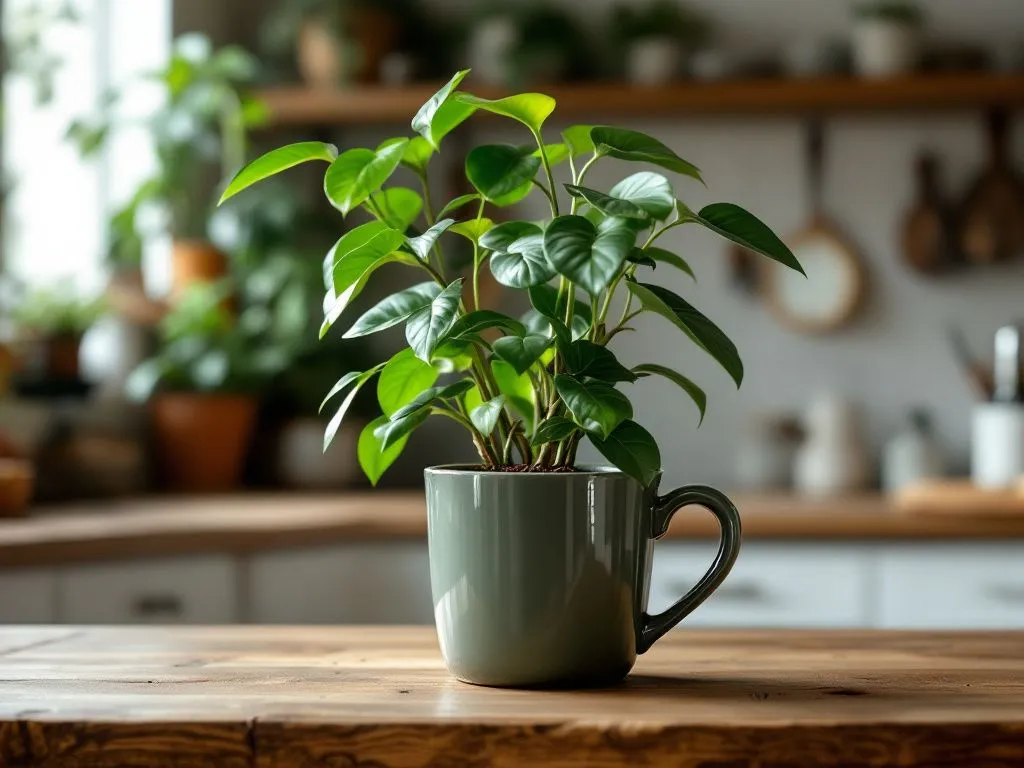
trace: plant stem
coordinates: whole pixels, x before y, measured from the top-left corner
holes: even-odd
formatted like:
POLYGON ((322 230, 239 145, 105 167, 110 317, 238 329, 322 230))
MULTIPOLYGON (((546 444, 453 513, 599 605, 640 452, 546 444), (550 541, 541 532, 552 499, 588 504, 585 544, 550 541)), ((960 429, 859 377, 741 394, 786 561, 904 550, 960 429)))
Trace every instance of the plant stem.
POLYGON ((540 153, 542 162, 548 182, 549 189, 548 194, 552 215, 554 217, 559 217, 559 209, 557 197, 555 193, 555 183, 551 167, 543 141, 540 133, 531 129, 531 131, 537 143, 540 153))
POLYGON ((574 185, 580 185, 592 166, 601 156, 595 152, 595 154, 584 165, 581 169, 578 175, 574 177, 574 185))
POLYGON ((428 176, 425 172, 418 174, 423 191, 424 207, 424 216, 428 227, 432 226, 435 222, 435 215, 431 199, 431 195, 428 176))
POLYGON ((459 423, 470 431, 474 443, 481 457, 487 466, 498 466, 498 458, 487 444, 483 436, 475 427, 470 420, 458 412, 446 407, 433 407, 432 412, 439 415, 445 416, 459 423))
MULTIPOLYGON (((479 287, 479 270, 481 262, 478 243, 475 239, 473 242, 473 263, 472 284, 474 307, 476 310, 480 310, 479 287)), ((485 200, 481 198, 476 221, 479 223, 483 216, 485 208, 485 200)))

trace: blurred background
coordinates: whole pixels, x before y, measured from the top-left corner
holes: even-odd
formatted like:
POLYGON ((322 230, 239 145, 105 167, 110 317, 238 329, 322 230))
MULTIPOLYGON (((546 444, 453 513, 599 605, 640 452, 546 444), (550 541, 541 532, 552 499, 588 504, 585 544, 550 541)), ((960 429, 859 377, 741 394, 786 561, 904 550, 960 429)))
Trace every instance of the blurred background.
MULTIPOLYGON (((855 515, 889 515, 901 490, 908 506, 956 503, 957 515, 985 506, 972 489, 995 489, 998 511, 1021 506, 1014 490, 1024 470, 1024 415, 1019 320, 1024 320, 1024 126, 1012 119, 1024 100, 1024 5, 1018 0, 852 2, 845 0, 506 0, 2 0, 2 250, 0 254, 0 515, 48 518, 70 503, 95 515, 114 499, 121 510, 161 494, 176 493, 173 509, 211 509, 208 493, 225 493, 244 517, 247 498, 276 499, 252 514, 269 518, 313 492, 366 490, 355 459, 359 429, 378 414, 371 387, 327 455, 321 455, 320 398, 343 372, 364 369, 402 345, 401 332, 351 344, 333 333, 317 344, 323 295, 320 260, 349 223, 323 201, 316 169, 297 169, 216 209, 220 189, 245 160, 288 141, 325 140, 345 149, 411 133, 407 123, 422 102, 459 67, 474 69, 466 87, 483 95, 542 89, 560 101, 548 140, 572 123, 615 123, 652 133, 700 167, 709 184, 679 187, 689 206, 734 200, 770 224, 796 250, 810 276, 796 281, 701 233, 678 227, 660 243, 689 260, 698 281, 659 269, 656 277, 711 315, 736 342, 747 368, 742 390, 666 323, 640 318, 637 333, 616 340, 616 353, 628 364, 657 359, 697 380, 710 394, 705 422, 669 387, 652 386, 636 403, 637 416, 663 446, 666 485, 698 481, 741 492, 750 503, 828 514, 856 497, 855 515)), ((419 431, 381 484, 388 489, 421 487, 422 467, 473 458, 460 433, 433 421, 419 431)), ((433 164, 436 201, 465 192, 461 161, 474 142, 517 141, 516 128, 476 118, 451 135, 433 164)), ((363 308, 402 283, 402 272, 383 269, 360 301, 363 308)), ((487 303, 512 314, 525 310, 491 284, 487 303)), ((613 185, 622 169, 610 164, 594 169, 594 186, 613 185)), ((1024 624, 1024 582, 1009 591, 1018 611, 1007 622, 1024 624)), ((543 200, 528 200, 510 216, 541 216, 543 200)), ((312 562, 296 555, 283 570, 312 562)))

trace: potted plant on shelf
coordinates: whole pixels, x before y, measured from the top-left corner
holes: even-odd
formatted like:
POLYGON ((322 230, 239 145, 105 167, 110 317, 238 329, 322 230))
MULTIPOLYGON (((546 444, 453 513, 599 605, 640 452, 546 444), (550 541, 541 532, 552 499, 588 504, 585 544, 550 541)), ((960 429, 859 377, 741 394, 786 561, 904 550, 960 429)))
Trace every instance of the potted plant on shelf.
POLYGON ((248 318, 247 311, 260 315, 265 309, 249 307, 236 318, 226 309, 225 300, 234 291, 224 282, 215 284, 196 284, 187 290, 160 323, 160 350, 132 373, 127 384, 129 397, 139 401, 150 400, 153 433, 161 476, 172 489, 193 492, 228 491, 239 485, 256 415, 259 393, 271 379, 286 368, 291 358, 288 349, 273 343, 262 326, 248 318))
POLYGON ((659 86, 672 82, 682 74, 687 56, 708 39, 709 25, 704 18, 671 0, 654 0, 645 6, 618 4, 613 10, 611 18, 611 34, 624 58, 626 75, 629 82, 643 86, 659 86))
POLYGON ((65 290, 41 288, 30 292, 22 297, 12 312, 12 320, 30 349, 26 356, 28 376, 39 382, 68 383, 79 383, 79 360, 82 337, 104 314, 105 306, 101 300, 82 298, 65 290))
POLYGON ((852 36, 853 57, 856 71, 861 77, 880 78, 911 74, 920 62, 924 15, 916 4, 899 0, 877 0, 860 4, 854 7, 854 24, 852 36))
POLYGON ((375 377, 382 414, 362 431, 359 461, 374 483, 400 453, 408 436, 433 414, 463 425, 480 455, 480 465, 435 467, 426 470, 431 580, 442 653, 452 674, 469 682, 506 686, 606 682, 623 677, 640 654, 706 599, 726 576, 738 552, 741 521, 725 495, 697 485, 658 495, 662 461, 655 437, 635 420, 628 392, 657 376, 676 386, 704 412, 706 395, 690 378, 655 361, 627 368, 608 346, 640 313, 658 314, 721 364, 738 385, 744 372, 737 348, 717 326, 679 294, 650 281, 652 268, 691 270, 682 258, 660 246, 663 234, 678 227, 703 227, 800 271, 794 255, 762 222, 738 206, 724 202, 693 210, 678 199, 671 181, 660 172, 641 169, 605 191, 587 186, 588 175, 597 163, 643 163, 699 182, 701 172, 663 143, 637 131, 605 126, 572 126, 556 144, 545 141, 542 129, 556 101, 536 92, 488 101, 457 89, 468 72, 460 72, 427 102, 411 122, 416 135, 343 152, 326 143, 310 142, 281 147, 250 164, 226 188, 224 200, 262 179, 306 161, 327 162, 324 186, 328 199, 344 216, 363 208, 375 218, 341 236, 324 261, 326 329, 331 328, 379 267, 399 263, 426 280, 387 297, 357 318, 344 335, 356 339, 402 324, 409 346, 375 367, 343 375, 324 401, 343 395, 324 436, 328 445, 361 387, 375 377), (464 172, 476 191, 436 209, 425 205, 421 227, 387 215, 385 203, 401 186, 385 186, 403 164, 426 188, 431 158, 446 134, 479 110, 517 121, 532 144, 482 145, 469 151, 464 172), (719 519, 723 534, 718 556, 698 584, 667 611, 652 617, 644 612, 653 540, 663 534, 676 510, 690 503, 703 505, 719 519), (478 307, 478 277, 487 268, 498 282, 525 294, 533 308, 521 319, 478 307), (490 210, 514 204, 534 192, 545 195, 551 216, 543 221, 491 221, 490 210), (448 275, 442 253, 449 239, 470 239, 475 257, 467 276, 448 275), (575 457, 585 438, 608 460, 610 467, 579 466, 575 457), (572 183, 558 189, 551 168, 567 162, 572 183))

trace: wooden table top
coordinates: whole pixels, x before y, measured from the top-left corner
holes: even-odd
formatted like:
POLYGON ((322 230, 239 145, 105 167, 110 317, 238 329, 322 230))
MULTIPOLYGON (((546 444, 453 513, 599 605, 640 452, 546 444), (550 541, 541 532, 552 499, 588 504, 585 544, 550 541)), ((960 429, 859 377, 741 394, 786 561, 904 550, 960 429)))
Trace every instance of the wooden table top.
POLYGON ((217 766, 389 768, 554 766, 558 768, 629 765, 714 766, 1013 766, 1024 766, 1024 633, 890 633, 875 631, 676 632, 642 657, 627 681, 615 687, 581 691, 516 691, 475 687, 454 681, 444 670, 433 631, 426 628, 314 628, 250 626, 191 628, 0 628, 0 766, 217 766))
MULTIPOLYGON (((203 498, 160 498, 85 505, 42 513, 24 520, 0 520, 0 569, 108 560, 199 554, 213 552, 240 553, 374 539, 422 539, 426 535, 425 502, 421 491, 400 492, 360 492, 326 495, 261 494, 203 498)), ((917 516, 901 514, 882 496, 868 495, 832 500, 817 500, 784 495, 738 494, 734 497, 743 518, 745 539, 788 540, 895 540, 1024 538, 1024 517, 961 515, 917 516)), ((676 515, 667 537, 680 539, 718 536, 713 517, 696 509, 676 515)))

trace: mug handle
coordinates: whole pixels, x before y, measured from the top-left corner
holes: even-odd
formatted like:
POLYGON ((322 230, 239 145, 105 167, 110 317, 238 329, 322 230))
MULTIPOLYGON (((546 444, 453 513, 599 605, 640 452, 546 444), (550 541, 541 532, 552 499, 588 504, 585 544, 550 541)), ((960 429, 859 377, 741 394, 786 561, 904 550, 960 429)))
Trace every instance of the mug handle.
POLYGON ((674 514, 683 507, 694 504, 704 507, 717 518, 721 531, 720 545, 714 561, 706 573, 690 591, 665 611, 655 615, 643 614, 637 646, 637 653, 645 653, 651 646, 708 598, 718 587, 730 572, 740 549, 742 528, 738 510, 724 494, 713 488, 705 486, 688 486, 658 497, 653 500, 651 539, 657 539, 664 535, 674 514))

